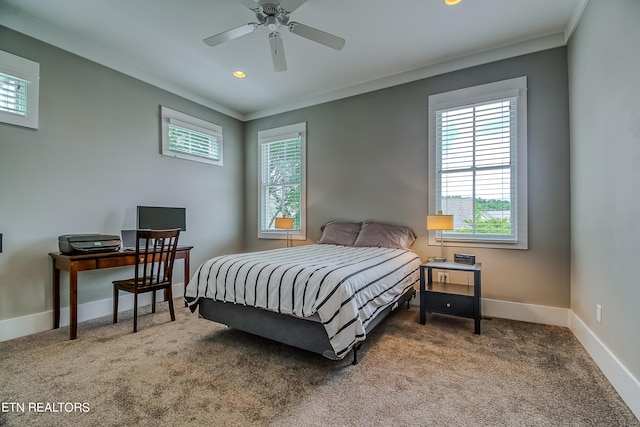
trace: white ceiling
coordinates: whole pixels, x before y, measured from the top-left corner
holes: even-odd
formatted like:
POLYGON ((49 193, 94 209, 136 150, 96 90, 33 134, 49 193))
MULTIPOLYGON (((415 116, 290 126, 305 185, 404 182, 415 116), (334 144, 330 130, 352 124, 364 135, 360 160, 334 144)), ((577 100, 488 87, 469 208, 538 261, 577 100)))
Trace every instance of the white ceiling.
POLYGON ((294 20, 345 38, 347 43, 341 51, 336 51, 293 34, 286 30, 281 31, 289 70, 282 72, 273 71, 266 27, 213 48, 203 42, 204 38, 250 22, 256 22, 253 13, 236 0, 0 0, 0 24, 148 82, 240 119, 247 120, 397 84, 506 57, 564 45, 574 28, 588 0, 462 0, 457 6, 446 6, 443 0, 309 0, 291 14, 294 20), (235 69, 243 69, 248 76, 242 80, 231 76, 235 69))

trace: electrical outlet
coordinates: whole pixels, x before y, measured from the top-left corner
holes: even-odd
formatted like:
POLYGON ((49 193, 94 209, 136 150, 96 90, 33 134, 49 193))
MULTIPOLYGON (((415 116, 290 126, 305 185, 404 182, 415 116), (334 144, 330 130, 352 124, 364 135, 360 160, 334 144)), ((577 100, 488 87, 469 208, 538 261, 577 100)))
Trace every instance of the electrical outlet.
POLYGON ((442 283, 449 283, 449 273, 447 272, 438 272, 438 281, 442 283))
POLYGON ((596 319, 598 323, 602 323, 602 307, 600 304, 596 304, 596 319))

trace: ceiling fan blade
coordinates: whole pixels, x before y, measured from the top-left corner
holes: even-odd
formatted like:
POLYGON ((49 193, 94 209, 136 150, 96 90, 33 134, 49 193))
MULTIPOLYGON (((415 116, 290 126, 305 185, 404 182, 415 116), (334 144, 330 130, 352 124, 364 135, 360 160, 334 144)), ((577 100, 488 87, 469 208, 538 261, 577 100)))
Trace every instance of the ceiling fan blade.
POLYGON ((273 32, 269 34, 269 39, 274 69, 276 71, 285 71, 287 68, 283 42, 281 37, 278 32, 273 32))
POLYGON ((204 43, 210 46, 216 46, 222 43, 242 36, 251 33, 256 30, 260 25, 256 23, 249 23, 235 28, 204 39, 204 43))
POLYGON ((280 8, 287 12, 288 13, 290 13, 294 11, 307 1, 308 0, 281 0, 280 4, 280 8))
POLYGON ((345 39, 303 24, 296 22, 290 22, 288 26, 289 30, 296 35, 303 37, 336 50, 341 50, 345 43, 345 39))
POLYGON ((260 8, 261 7, 256 1, 252 0, 238 0, 238 1, 251 10, 255 10, 260 8))

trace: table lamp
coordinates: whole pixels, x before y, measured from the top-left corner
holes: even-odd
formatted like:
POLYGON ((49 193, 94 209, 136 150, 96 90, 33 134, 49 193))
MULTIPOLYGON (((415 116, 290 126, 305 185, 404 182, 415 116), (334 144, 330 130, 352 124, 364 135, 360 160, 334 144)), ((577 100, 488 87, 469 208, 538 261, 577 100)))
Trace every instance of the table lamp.
POLYGON ((289 236, 289 230, 293 228, 294 223, 294 219, 293 218, 283 217, 277 217, 275 220, 275 228, 278 229, 286 229, 287 248, 291 246, 291 244, 289 236))
MULTIPOLYGON (((453 230, 454 221, 453 220, 453 215, 443 215, 441 209, 437 215, 428 215, 427 217, 426 224, 427 230, 440 231, 441 249, 441 257, 434 257, 434 260, 440 262, 446 262, 446 257, 444 256, 443 245, 444 239, 443 230, 453 230)), ((437 238, 437 232, 436 234, 436 240, 437 238)))

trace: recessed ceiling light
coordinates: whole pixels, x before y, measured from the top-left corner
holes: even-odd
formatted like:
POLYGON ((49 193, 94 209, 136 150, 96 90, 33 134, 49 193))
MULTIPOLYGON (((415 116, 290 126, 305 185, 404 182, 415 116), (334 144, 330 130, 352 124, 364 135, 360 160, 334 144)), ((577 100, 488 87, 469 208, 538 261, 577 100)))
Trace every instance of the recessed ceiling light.
POLYGON ((448 5, 453 5, 457 4, 462 0, 445 0, 445 3, 448 5))
POLYGON ((241 79, 246 77, 246 73, 244 71, 240 70, 237 70, 233 72, 233 74, 236 78, 240 78, 241 79))

